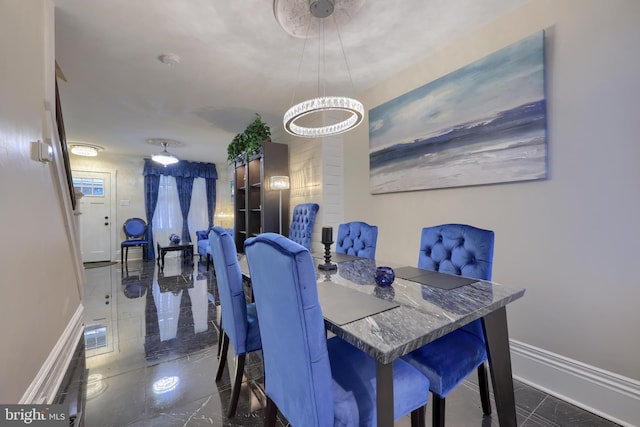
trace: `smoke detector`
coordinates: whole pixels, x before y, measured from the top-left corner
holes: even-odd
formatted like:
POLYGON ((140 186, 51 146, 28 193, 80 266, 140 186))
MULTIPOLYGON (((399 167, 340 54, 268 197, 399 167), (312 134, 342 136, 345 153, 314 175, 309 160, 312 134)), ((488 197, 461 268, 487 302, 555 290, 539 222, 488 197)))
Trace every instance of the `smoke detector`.
POLYGON ((166 53, 168 54, 163 54, 158 57, 158 60, 164 64, 170 66, 174 66, 180 63, 180 58, 178 55, 171 53, 166 53))

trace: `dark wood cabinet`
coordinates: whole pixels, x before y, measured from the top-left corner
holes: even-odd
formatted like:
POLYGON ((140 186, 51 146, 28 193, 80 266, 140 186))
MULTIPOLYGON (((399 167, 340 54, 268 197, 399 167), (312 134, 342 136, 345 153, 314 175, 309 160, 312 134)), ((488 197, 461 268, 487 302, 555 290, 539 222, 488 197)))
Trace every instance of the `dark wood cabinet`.
MULTIPOLYGON (((247 238, 252 237, 264 232, 279 232, 280 204, 280 191, 269 189, 269 180, 271 176, 289 175, 288 166, 288 145, 276 143, 267 140, 262 143, 259 152, 235 162, 234 186, 235 212, 235 242, 238 253, 244 252, 244 242, 247 238)), ((282 190, 282 235, 288 235, 289 223, 289 190, 282 190)))

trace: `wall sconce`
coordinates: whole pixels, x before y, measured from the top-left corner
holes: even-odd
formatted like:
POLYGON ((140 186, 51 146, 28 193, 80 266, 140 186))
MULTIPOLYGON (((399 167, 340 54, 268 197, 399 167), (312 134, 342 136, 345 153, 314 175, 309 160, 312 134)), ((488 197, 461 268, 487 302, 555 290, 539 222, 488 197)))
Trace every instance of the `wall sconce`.
POLYGON ((271 190, 279 190, 279 234, 282 234, 282 190, 286 190, 290 188, 290 183, 289 176, 271 176, 270 179, 270 186, 271 190))

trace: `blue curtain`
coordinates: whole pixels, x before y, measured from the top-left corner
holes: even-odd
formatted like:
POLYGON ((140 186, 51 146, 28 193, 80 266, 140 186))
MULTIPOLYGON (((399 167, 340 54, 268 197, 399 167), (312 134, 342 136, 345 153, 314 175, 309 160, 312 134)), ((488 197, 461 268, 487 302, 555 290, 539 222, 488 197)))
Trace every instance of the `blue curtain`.
POLYGON ((215 184, 218 177, 215 164, 199 162, 181 161, 173 165, 163 166, 149 159, 145 159, 143 173, 145 180, 145 205, 147 214, 149 249, 146 258, 151 260, 155 258, 153 242, 152 221, 158 198, 160 175, 172 176, 176 178, 183 221, 182 241, 191 241, 187 223, 193 184, 193 178, 205 178, 207 190, 208 214, 210 225, 212 225, 215 211, 216 191, 215 184), (181 178, 188 178, 189 184, 181 184, 181 178), (180 190, 183 185, 189 189, 180 190), (184 197, 183 192, 189 193, 184 197))
POLYGON ((208 212, 208 216, 209 228, 213 227, 213 221, 215 212, 216 204, 216 178, 206 178, 206 192, 208 212))
POLYGON ((191 242, 188 224, 188 215, 190 207, 194 177, 185 177, 175 176, 181 212, 183 217, 182 226, 182 242, 191 242))
POLYGON ((211 179, 217 180, 218 176, 215 164, 198 162, 183 161, 167 166, 163 166, 148 159, 145 160, 143 175, 165 175, 177 177, 187 177, 211 179))
POLYGON ((146 260, 151 260, 155 259, 155 256, 153 240, 153 225, 152 221, 157 203, 159 189, 160 175, 144 175, 145 195, 145 205, 147 220, 147 233, 148 247, 146 260))

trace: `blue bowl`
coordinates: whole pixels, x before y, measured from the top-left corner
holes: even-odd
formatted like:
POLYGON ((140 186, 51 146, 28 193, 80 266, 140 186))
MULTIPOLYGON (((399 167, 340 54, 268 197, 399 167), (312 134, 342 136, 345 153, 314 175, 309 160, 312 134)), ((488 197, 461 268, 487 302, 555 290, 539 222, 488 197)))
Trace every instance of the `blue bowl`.
POLYGON ((376 267, 375 280, 378 286, 382 287, 386 287, 391 286, 395 278, 394 270, 391 267, 383 266, 376 267))

